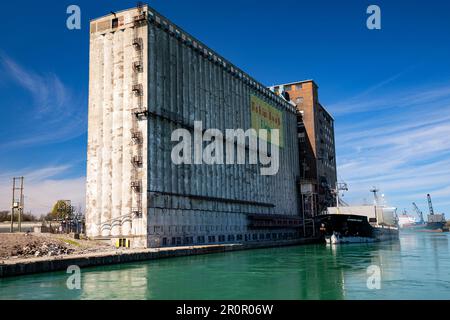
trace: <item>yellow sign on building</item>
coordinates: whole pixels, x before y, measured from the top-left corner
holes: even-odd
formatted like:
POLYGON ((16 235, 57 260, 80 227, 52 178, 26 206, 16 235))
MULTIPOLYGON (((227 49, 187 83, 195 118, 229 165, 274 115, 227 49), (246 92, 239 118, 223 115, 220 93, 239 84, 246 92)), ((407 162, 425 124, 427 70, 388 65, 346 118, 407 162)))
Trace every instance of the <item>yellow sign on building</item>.
POLYGON ((251 95, 251 124, 252 128, 258 132, 259 129, 264 129, 268 130, 267 137, 267 141, 276 145, 280 147, 284 147, 283 124, 283 115, 281 111, 273 107, 269 104, 256 96, 251 95), (272 138, 270 132, 271 129, 279 129, 279 144, 275 141, 272 142, 272 138))

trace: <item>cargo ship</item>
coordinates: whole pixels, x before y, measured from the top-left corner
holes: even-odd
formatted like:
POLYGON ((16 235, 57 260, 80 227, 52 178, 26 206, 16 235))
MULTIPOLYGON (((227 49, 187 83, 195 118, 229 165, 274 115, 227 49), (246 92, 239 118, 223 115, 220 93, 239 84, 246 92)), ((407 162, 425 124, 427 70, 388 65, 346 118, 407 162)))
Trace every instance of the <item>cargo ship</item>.
POLYGON ((396 208, 380 204, 376 192, 379 190, 370 190, 375 193, 375 200, 374 205, 352 206, 340 207, 337 199, 337 206, 328 208, 326 213, 318 216, 320 226, 320 230, 324 239, 327 244, 365 243, 395 240, 399 240, 399 233, 398 220, 396 214, 396 208))
POLYGON ((398 224, 400 229, 407 229, 416 227, 418 224, 417 218, 412 215, 409 215, 405 210, 398 218, 398 224))
POLYGON ((444 214, 435 214, 431 215, 428 215, 428 220, 426 224, 420 231, 429 232, 447 232, 450 230, 447 226, 447 222, 446 222, 444 214))
POLYGON ((446 221, 443 214, 436 214, 432 215, 428 215, 428 221, 423 223, 418 223, 411 225, 400 227, 403 229, 420 232, 449 232, 449 229, 446 221))
POLYGON ((447 232, 450 230, 449 229, 446 225, 445 215, 443 213, 441 214, 435 214, 430 194, 427 194, 427 198, 429 207, 429 214, 427 219, 427 223, 423 231, 432 232, 447 232))
MULTIPOLYGON (((429 209, 429 213, 427 217, 427 222, 422 224, 416 231, 429 232, 447 232, 450 230, 447 226, 447 222, 445 218, 445 214, 441 213, 442 214, 436 214, 435 215, 430 193, 427 197, 429 209)), ((422 213, 417 207, 414 202, 413 204, 419 214, 420 217, 424 217, 422 213)))
POLYGON ((402 215, 399 216, 399 226, 401 229, 413 231, 419 231, 423 230, 426 226, 426 222, 425 222, 423 217, 423 213, 416 204, 415 202, 412 203, 413 207, 413 208, 416 213, 418 217, 418 218, 412 215, 407 214, 405 209, 402 215))

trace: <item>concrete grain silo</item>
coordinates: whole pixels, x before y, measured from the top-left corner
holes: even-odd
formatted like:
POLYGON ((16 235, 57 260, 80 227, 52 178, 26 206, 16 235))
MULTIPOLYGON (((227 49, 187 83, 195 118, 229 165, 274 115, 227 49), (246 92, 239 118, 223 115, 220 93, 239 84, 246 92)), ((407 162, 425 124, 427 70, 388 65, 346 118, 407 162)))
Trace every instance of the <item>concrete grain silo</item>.
POLYGON ((149 7, 142 6, 91 20, 87 187, 86 220, 87 235, 91 238, 112 240, 124 239, 134 247, 159 247, 163 246, 267 241, 274 242, 298 237, 301 220, 298 214, 298 189, 299 167, 297 137, 297 121, 295 107, 149 7), (204 129, 215 128, 224 132, 228 129, 250 129, 255 118, 254 105, 265 108, 262 114, 277 122, 280 133, 279 169, 277 175, 260 175, 261 165, 243 164, 174 164, 170 156, 175 143, 171 141, 171 133, 180 128, 193 131, 195 121, 201 121, 204 129))

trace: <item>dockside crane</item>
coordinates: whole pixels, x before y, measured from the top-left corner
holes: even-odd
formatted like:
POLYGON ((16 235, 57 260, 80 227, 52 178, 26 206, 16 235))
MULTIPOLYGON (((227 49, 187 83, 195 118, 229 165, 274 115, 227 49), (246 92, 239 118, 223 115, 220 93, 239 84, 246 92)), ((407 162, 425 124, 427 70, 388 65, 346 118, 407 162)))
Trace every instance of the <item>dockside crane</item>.
POLYGON ((374 204, 375 206, 379 205, 380 200, 379 202, 378 192, 380 191, 377 187, 373 186, 371 190, 370 188, 370 192, 374 194, 374 204))
POLYGON ((430 215, 434 215, 434 211, 432 203, 431 196, 432 195, 428 194, 427 195, 429 210, 430 215))
POLYGON ((340 182, 342 183, 337 183, 336 188, 332 190, 332 194, 335 195, 336 199, 336 205, 337 211, 339 214, 339 209, 341 204, 345 205, 343 206, 348 206, 340 197, 340 192, 343 191, 348 191, 348 185, 344 182, 340 182))
POLYGON ((447 232, 450 230, 449 229, 446 225, 445 215, 443 213, 439 214, 435 214, 430 194, 427 194, 428 203, 429 207, 429 214, 427 224, 427 228, 428 226, 433 229, 432 230, 440 232, 447 232))
POLYGON ((415 211, 418 215, 420 219, 420 222, 421 224, 425 222, 424 221, 423 213, 418 207, 414 201, 413 204, 412 202, 415 211))

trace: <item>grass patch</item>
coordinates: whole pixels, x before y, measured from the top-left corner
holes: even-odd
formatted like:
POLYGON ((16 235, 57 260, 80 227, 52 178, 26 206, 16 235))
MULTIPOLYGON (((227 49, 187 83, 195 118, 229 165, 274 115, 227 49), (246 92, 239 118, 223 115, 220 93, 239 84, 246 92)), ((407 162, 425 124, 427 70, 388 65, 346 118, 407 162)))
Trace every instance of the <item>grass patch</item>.
POLYGON ((68 244, 79 247, 81 246, 81 244, 71 239, 61 238, 58 239, 68 244))

